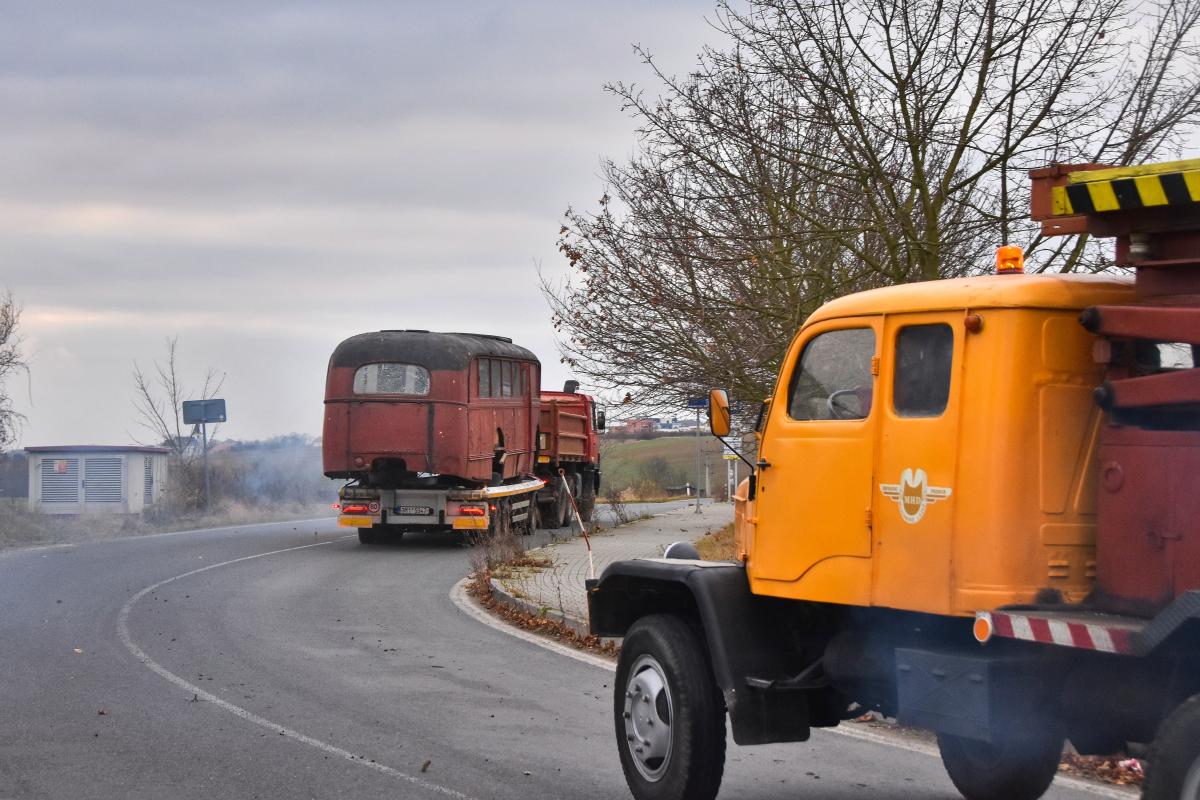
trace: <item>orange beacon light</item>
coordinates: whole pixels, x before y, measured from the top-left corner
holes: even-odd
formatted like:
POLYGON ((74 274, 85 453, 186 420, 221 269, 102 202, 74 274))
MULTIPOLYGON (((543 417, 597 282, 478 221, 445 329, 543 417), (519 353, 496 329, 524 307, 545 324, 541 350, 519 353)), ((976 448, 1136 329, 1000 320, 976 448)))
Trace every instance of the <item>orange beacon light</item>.
POLYGON ((1024 274, 1024 258, 1023 251, 1019 246, 1004 245, 997 248, 996 255, 996 274, 1024 274))

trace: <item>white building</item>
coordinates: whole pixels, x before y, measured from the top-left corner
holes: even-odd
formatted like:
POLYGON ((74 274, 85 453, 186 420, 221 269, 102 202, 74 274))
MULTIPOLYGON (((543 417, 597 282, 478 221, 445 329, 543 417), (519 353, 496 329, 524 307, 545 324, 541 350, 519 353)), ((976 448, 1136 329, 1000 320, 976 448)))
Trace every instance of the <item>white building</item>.
POLYGON ((51 514, 112 513, 138 513, 159 501, 165 488, 169 449, 157 447, 80 445, 28 447, 29 485, 28 503, 31 511, 51 514))

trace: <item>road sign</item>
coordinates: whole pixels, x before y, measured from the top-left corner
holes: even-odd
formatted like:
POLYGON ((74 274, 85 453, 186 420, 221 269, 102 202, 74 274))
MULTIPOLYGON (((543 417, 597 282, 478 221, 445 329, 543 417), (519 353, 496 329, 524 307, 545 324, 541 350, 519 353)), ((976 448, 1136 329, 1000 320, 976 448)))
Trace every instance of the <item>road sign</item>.
POLYGON ((707 409, 709 401, 707 397, 700 397, 698 398, 689 398, 686 402, 686 407, 690 409, 707 409))
POLYGON ((187 401, 182 401, 183 420, 185 424, 216 423, 226 421, 226 407, 224 399, 215 398, 201 400, 187 401))

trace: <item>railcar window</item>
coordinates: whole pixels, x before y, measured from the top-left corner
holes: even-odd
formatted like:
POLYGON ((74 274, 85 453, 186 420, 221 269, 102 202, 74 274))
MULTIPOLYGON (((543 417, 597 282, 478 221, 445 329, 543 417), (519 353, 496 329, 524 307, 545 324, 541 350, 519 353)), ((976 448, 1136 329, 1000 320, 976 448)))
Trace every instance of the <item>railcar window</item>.
POLYGON ((501 375, 501 396, 505 397, 509 397, 513 395, 513 363, 508 361, 503 361, 501 375))
POLYGON ((418 365, 395 363, 376 363, 362 366, 356 371, 353 382, 353 393, 358 394, 393 394, 417 396, 427 396, 430 390, 430 374, 425 368, 418 365))
POLYGON ((875 333, 868 328, 829 331, 818 335, 805 346, 789 388, 788 416, 795 420, 849 420, 865 418, 870 412, 873 388, 871 369, 871 360, 875 352, 875 333))
POLYGON ((478 397, 489 397, 491 392, 490 371, 490 359, 478 359, 478 397))
POLYGON ((893 407, 900 417, 938 417, 944 412, 949 398, 953 349, 953 332, 948 324, 915 325, 902 328, 897 334, 893 394, 893 407))
POLYGON ((491 379, 491 392, 489 396, 494 397, 498 397, 502 396, 502 362, 498 360, 490 359, 491 379))

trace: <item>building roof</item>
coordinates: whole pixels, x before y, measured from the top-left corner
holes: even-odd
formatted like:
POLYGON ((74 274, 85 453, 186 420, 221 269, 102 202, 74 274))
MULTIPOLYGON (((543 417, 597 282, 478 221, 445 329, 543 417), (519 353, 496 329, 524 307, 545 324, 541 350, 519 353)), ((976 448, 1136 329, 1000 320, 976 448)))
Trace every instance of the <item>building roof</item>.
POLYGON ((112 453, 116 452, 129 453, 160 454, 167 454, 171 452, 168 448, 160 447, 125 445, 60 445, 58 446, 37 446, 23 448, 28 453, 56 453, 83 452, 87 453, 104 452, 112 453))
POLYGON ((1081 309, 1094 305, 1129 303, 1134 299, 1133 279, 1102 275, 1031 274, 1027 275, 989 275, 905 284, 880 288, 849 295, 828 302, 809 317, 806 325, 823 320, 863 315, 988 308, 1042 308, 1081 309))
POLYGON ((431 332, 423 330, 385 330, 356 335, 340 343, 331 356, 330 367, 356 367, 366 364, 391 361, 415 364, 431 370, 462 370, 467 368, 474 357, 487 356, 526 360, 540 363, 532 352, 504 337, 481 334, 431 332))

